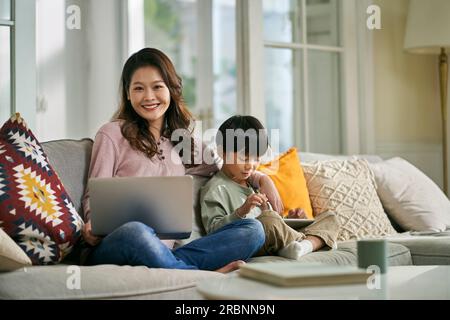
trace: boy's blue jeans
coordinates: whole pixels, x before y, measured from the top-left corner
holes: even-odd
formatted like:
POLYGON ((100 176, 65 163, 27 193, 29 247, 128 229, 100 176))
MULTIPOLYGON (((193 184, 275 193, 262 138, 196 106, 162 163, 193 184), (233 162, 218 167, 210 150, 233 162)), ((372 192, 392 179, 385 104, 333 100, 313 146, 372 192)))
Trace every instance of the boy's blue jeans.
POLYGON ((104 238, 90 253, 87 259, 87 265, 107 264, 126 265, 142 265, 153 268, 193 269, 216 270, 235 260, 247 260, 257 252, 265 242, 264 230, 261 223, 255 219, 242 219, 233 222, 219 229, 215 232, 174 250, 170 249, 160 241, 151 227, 139 222, 130 222, 123 225, 104 238))

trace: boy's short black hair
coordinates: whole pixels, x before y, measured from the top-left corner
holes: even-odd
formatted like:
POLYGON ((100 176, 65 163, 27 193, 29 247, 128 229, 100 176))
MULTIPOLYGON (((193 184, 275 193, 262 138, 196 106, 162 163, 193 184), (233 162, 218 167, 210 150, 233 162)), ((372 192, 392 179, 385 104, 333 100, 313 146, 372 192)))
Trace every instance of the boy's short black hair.
POLYGON ((238 115, 228 118, 219 128, 216 137, 216 142, 218 149, 222 149, 223 153, 231 152, 238 153, 244 151, 246 156, 255 156, 260 157, 265 154, 268 149, 268 138, 266 130, 259 120, 252 116, 245 116, 238 115))

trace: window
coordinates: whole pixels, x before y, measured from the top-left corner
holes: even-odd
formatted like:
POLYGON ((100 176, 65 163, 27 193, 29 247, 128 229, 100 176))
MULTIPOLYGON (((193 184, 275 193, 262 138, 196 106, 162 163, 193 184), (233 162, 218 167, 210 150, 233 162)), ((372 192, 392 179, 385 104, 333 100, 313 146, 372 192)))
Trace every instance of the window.
POLYGON ((3 122, 9 118, 13 112, 20 112, 27 122, 28 126, 34 129, 36 104, 35 57, 35 0, 23 0, 19 1, 11 0, 0 0, 0 121, 3 122))
POLYGON ((236 0, 145 0, 130 2, 128 8, 129 24, 128 41, 130 54, 145 46, 158 48, 164 52, 170 57, 183 81, 183 93, 188 106, 198 119, 203 121, 203 129, 216 126, 228 117, 236 112, 236 73, 236 0), (141 18, 144 31, 136 29, 141 18))
POLYGON ((294 145, 303 150, 326 153, 337 154, 342 152, 341 112, 340 63, 343 50, 339 35, 339 25, 340 9, 338 0, 263 0, 263 26, 265 75, 264 79, 267 126, 273 129, 280 129, 280 150, 284 150, 294 145))
POLYGON ((11 0, 0 0, 0 121, 3 123, 6 119, 10 117, 12 111, 13 101, 12 103, 13 96, 12 92, 13 88, 12 83, 13 83, 12 78, 13 76, 11 71, 12 59, 11 61, 12 53, 13 34, 14 20, 11 0))
MULTIPOLYGON (((335 154, 359 152, 359 128, 357 71, 358 65, 357 40, 353 32, 356 18, 356 0, 263 0, 259 1, 227 0, 135 0, 133 6, 142 1, 142 8, 129 9, 129 15, 136 26, 136 16, 144 12, 145 35, 140 46, 150 46, 160 48, 171 57, 184 82, 184 93, 189 106, 206 127, 216 127, 226 118, 235 113, 247 113, 260 117, 269 129, 278 129, 280 136, 279 151, 295 146, 304 151, 335 154)), ((135 43, 134 39, 139 36, 139 29, 129 33, 129 43, 135 43)))

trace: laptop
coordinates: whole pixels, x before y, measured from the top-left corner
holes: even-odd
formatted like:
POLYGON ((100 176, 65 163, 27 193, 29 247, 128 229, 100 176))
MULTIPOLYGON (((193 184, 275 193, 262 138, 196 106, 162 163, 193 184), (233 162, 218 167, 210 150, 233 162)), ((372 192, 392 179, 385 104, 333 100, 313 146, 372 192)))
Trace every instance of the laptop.
POLYGON ((185 239, 190 237, 192 230, 193 188, 193 178, 189 176, 172 176, 168 177, 125 177, 103 178, 93 178, 89 180, 89 187, 92 233, 101 236, 107 235, 125 223, 133 221, 141 222, 153 228, 160 239, 185 239))

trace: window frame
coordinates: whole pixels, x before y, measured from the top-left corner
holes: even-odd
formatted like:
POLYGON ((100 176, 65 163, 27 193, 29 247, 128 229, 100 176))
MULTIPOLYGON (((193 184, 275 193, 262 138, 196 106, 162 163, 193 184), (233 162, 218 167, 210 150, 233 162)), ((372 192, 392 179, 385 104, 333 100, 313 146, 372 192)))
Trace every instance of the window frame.
MULTIPOLYGON (((30 128, 34 128, 35 124, 36 114, 36 61, 35 57, 36 49, 35 39, 36 11, 36 5, 34 0, 11 0, 11 19, 6 21, 11 29, 10 43, 11 49, 11 69, 11 98, 10 115, 16 112, 20 112, 30 128), (16 93, 20 90, 20 94, 16 93)), ((6 20, 1 20, 2 26, 6 20)))
POLYGON ((37 100, 36 77, 36 38, 35 33, 36 27, 36 4, 34 0, 14 0, 15 19, 14 42, 14 73, 15 77, 14 82, 14 101, 13 112, 20 112, 30 128, 34 128, 36 123, 36 104, 37 100), (20 94, 17 93, 20 88, 20 94))
MULTIPOLYGON (((10 0, 10 16, 9 20, 0 19, 0 27, 8 27, 10 32, 9 46, 10 50, 10 75, 9 73, 10 81, 10 100, 9 113, 12 114, 15 112, 15 71, 13 66, 15 65, 15 38, 14 34, 15 24, 15 0, 10 0)), ((1 120, 6 120, 5 118, 1 120)))
MULTIPOLYGON (((295 108, 294 118, 299 120, 299 113, 303 112, 306 119, 308 118, 308 93, 307 68, 308 50, 316 50, 340 52, 340 79, 343 84, 341 91, 341 153, 348 154, 358 154, 361 150, 370 151, 373 137, 370 133, 372 120, 370 111, 373 105, 368 105, 364 109, 360 110, 371 95, 372 90, 368 81, 370 77, 370 69, 364 70, 368 60, 364 60, 362 53, 367 52, 371 42, 370 37, 365 44, 361 41, 365 35, 359 29, 365 30, 365 20, 359 19, 361 9, 371 1, 367 0, 360 4, 357 0, 340 1, 340 29, 341 43, 340 47, 293 43, 280 43, 263 40, 263 12, 261 0, 236 1, 240 4, 236 9, 243 11, 237 14, 238 50, 237 56, 242 58, 238 62, 239 67, 238 78, 238 90, 239 111, 265 119, 264 87, 263 66, 263 52, 266 47, 276 47, 303 50, 303 80, 303 104, 302 108, 295 108), (360 95, 361 87, 365 89, 363 97, 360 95), (360 136, 364 138, 362 142, 360 136), (361 84, 359 80, 363 80, 361 84)), ((309 145, 308 120, 300 128, 294 125, 294 142, 297 146, 302 145, 302 151, 311 152, 309 145)), ((306 0, 302 0, 303 30, 305 34, 306 15, 305 6, 306 0)))

